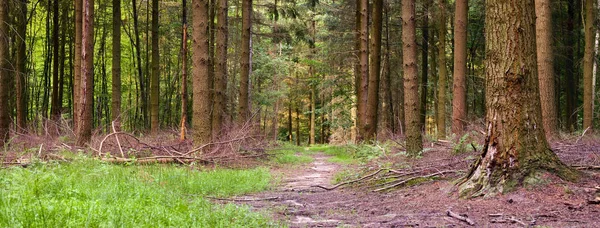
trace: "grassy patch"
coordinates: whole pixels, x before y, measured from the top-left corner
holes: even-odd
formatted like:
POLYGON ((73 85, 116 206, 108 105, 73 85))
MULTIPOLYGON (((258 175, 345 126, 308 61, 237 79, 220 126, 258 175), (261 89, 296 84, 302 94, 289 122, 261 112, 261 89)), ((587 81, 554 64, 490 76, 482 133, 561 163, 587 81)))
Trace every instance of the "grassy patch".
POLYGON ((112 165, 89 159, 83 159, 67 164, 35 164, 28 168, 13 168, 0 170, 0 227, 158 227, 260 227, 273 225, 266 216, 234 204, 215 205, 202 197, 208 195, 224 197, 265 190, 272 179, 266 167, 247 170, 214 170, 202 172, 169 165, 131 166, 112 165))
POLYGON ((280 164, 294 164, 292 165, 300 164, 309 163, 315 160, 310 156, 311 152, 305 148, 293 145, 294 144, 286 144, 271 152, 276 156, 271 160, 275 163, 280 164))

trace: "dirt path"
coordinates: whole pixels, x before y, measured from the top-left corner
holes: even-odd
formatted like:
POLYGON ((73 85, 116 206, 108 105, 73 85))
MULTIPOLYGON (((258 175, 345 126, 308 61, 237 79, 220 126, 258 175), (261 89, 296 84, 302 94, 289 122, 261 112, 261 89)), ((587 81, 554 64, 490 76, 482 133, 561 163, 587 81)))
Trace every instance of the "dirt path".
POLYGON ((441 180, 410 187, 401 188, 385 193, 373 193, 368 189, 344 188, 328 191, 310 186, 317 185, 331 186, 331 181, 342 166, 328 161, 328 156, 318 153, 313 155, 315 161, 305 166, 283 168, 275 172, 283 173, 282 183, 273 191, 257 194, 250 197, 270 200, 249 201, 245 203, 255 208, 272 213, 274 218, 292 227, 467 227, 466 223, 447 216, 446 210, 467 216, 475 222, 475 227, 518 227, 538 225, 553 227, 600 227, 600 205, 587 204, 590 195, 594 194, 592 189, 600 183, 600 176, 592 176, 584 183, 571 184, 557 180, 550 184, 539 186, 533 189, 523 188, 512 192, 487 199, 479 198, 469 200, 459 199, 453 191, 454 186, 451 180, 441 180))

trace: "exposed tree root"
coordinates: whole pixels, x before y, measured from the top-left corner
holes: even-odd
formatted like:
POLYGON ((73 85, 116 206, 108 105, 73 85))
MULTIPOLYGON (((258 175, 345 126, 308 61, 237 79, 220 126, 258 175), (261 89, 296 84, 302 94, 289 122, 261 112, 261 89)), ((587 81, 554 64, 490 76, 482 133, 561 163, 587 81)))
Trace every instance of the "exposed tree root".
POLYGON ((446 212, 447 216, 454 218, 458 220, 466 223, 472 226, 476 225, 475 224, 475 222, 467 217, 453 212, 451 210, 447 210, 446 212))
POLYGON ((344 182, 338 184, 331 187, 327 187, 319 185, 314 185, 310 187, 316 187, 324 189, 329 191, 332 190, 333 190, 341 186, 358 182, 374 176, 382 171, 386 170, 388 169, 380 169, 375 172, 368 175, 362 177, 358 179, 344 182))

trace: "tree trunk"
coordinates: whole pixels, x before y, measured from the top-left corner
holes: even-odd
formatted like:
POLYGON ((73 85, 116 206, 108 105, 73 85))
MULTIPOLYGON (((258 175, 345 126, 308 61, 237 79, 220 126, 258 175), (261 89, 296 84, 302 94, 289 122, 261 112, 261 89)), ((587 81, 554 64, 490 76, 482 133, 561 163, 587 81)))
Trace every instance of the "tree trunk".
POLYGON ((152 26, 151 31, 152 41, 152 69, 150 81, 150 101, 151 105, 150 109, 151 127, 151 131, 154 135, 158 132, 159 128, 159 79, 160 67, 159 44, 159 15, 158 0, 152 0, 152 26))
POLYGON ((391 42, 390 38, 389 29, 390 31, 389 14, 388 14, 390 7, 387 1, 384 8, 385 28, 385 48, 383 64, 383 83, 381 83, 383 94, 383 102, 386 106, 383 106, 384 117, 385 129, 391 131, 389 132, 396 133, 396 128, 395 123, 397 122, 394 116, 394 108, 392 83, 390 55, 391 55, 390 42, 391 42))
POLYGON ((111 119, 115 122, 115 126, 120 130, 121 102, 121 29, 120 31, 121 23, 121 0, 113 0, 113 35, 112 40, 113 44, 112 55, 112 96, 111 119))
POLYGON ((9 0, 0 0, 0 34, 3 34, 0 40, 0 108, 0 131, 0 147, 4 146, 5 142, 7 142, 9 138, 10 126, 10 110, 7 108, 10 100, 9 97, 10 79, 9 68, 10 64, 9 59, 9 40, 5 38, 7 37, 6 34, 9 34, 9 10, 8 12, 9 0))
POLYGON ((576 173, 563 164, 550 149, 546 140, 543 128, 538 127, 541 123, 541 117, 536 63, 535 36, 535 26, 534 0, 511 0, 507 1, 486 1, 486 92, 486 123, 487 131, 484 148, 481 158, 476 162, 460 185, 459 190, 461 196, 473 197, 483 195, 490 195, 507 190, 519 184, 526 178, 540 170, 554 172, 564 178, 576 178, 576 173), (509 36, 505 34, 514 34, 509 36))
POLYGON ((293 127, 292 110, 292 102, 291 98, 290 98, 288 106, 288 139, 291 144, 293 141, 293 127))
POLYGON ((82 9, 82 34, 81 41, 82 49, 81 56, 81 87, 79 100, 80 100, 78 129, 77 140, 77 145, 82 146, 90 142, 91 138, 93 115, 93 90, 94 76, 93 72, 94 32, 94 0, 83 0, 82 9))
POLYGON ((251 51, 252 47, 252 35, 251 37, 252 23, 251 19, 252 17, 252 0, 243 0, 242 5, 242 22, 241 57, 240 61, 241 65, 240 82, 239 107, 239 111, 238 118, 240 125, 245 124, 249 117, 250 112, 249 108, 250 104, 249 96, 250 90, 250 85, 251 63, 252 55, 251 51))
POLYGON ((198 146, 211 142, 211 133, 210 110, 211 106, 210 95, 208 57, 209 59, 208 46, 209 37, 208 30, 208 0, 193 0, 193 24, 194 28, 192 31, 193 48, 192 52, 193 56, 193 99, 193 109, 194 117, 192 122, 194 129, 194 145, 198 146))
POLYGON ((26 45, 27 17, 27 0, 17 0, 18 7, 17 22, 17 37, 16 42, 17 50, 15 59, 16 71, 15 73, 16 77, 16 102, 17 118, 16 125, 17 132, 23 133, 26 129, 27 113, 27 107, 26 96, 27 92, 26 87, 26 77, 27 73, 26 70, 27 66, 26 45))
POLYGON ((404 80, 404 101, 406 125, 406 146, 408 154, 415 156, 419 154, 422 150, 422 138, 421 131, 422 125, 420 119, 420 112, 418 90, 417 54, 416 45, 415 18, 415 0, 402 0, 402 27, 403 58, 404 80))
POLYGON ((228 78, 227 69, 227 64, 228 20, 228 5, 227 0, 218 0, 217 5, 218 8, 217 13, 217 29, 215 70, 214 87, 214 101, 212 121, 212 125, 213 137, 218 137, 223 128, 223 121, 226 114, 226 106, 227 76, 228 78))
POLYGON ((421 87, 420 94, 420 114, 419 119, 422 129, 425 125, 427 113, 427 106, 428 84, 428 73, 429 65, 428 61, 429 41, 429 11, 430 5, 432 0, 424 0, 423 3, 422 35, 422 47, 421 51, 422 63, 422 75, 420 87, 421 87))
POLYGON ((188 60, 187 47, 188 37, 187 31, 188 27, 187 22, 187 0, 182 0, 182 42, 181 51, 182 59, 181 90, 181 113, 180 136, 180 141, 186 140, 187 115, 188 98, 187 93, 187 81, 188 69, 187 64, 188 60))
POLYGON ((73 128, 75 132, 79 132, 78 128, 80 119, 79 115, 80 111, 80 104, 81 98, 80 94, 81 88, 81 82, 82 62, 81 58, 82 48, 82 30, 83 14, 82 10, 83 4, 83 0, 74 0, 75 16, 75 29, 74 55, 73 78, 73 128))
POLYGON ((367 122, 367 104, 368 94, 369 64, 369 33, 368 26, 369 22, 368 11, 369 0, 359 0, 360 2, 360 55, 359 53, 360 58, 359 65, 360 71, 360 75, 358 80, 357 103, 358 101, 357 112, 357 123, 358 137, 357 141, 363 141, 366 137, 365 130, 365 125, 367 122))
POLYGON ((594 40, 595 32, 594 28, 595 18, 594 0, 585 0, 585 21, 584 25, 585 33, 585 49, 583 63, 583 87, 584 92, 583 101, 583 129, 593 128, 592 122, 593 120, 593 90, 594 86, 592 78, 593 67, 594 57, 594 40))
POLYGON ((50 133, 53 135, 58 135, 58 123, 60 116, 60 112, 62 103, 59 99, 59 52, 60 48, 59 31, 59 0, 54 0, 52 4, 52 41, 52 57, 53 61, 52 66, 52 85, 51 108, 51 120, 52 120, 50 133))
POLYGON ((381 51, 382 29, 383 0, 373 0, 372 26, 371 33, 372 31, 371 42, 372 46, 371 51, 371 57, 369 75, 368 97, 367 104, 365 130, 365 140, 369 140, 376 139, 378 121, 379 97, 379 85, 381 70, 381 51))
POLYGON ((552 44, 552 23, 551 15, 550 0, 535 0, 536 18, 536 41, 538 65, 538 75, 543 126, 548 139, 554 138, 557 134, 557 115, 555 99, 554 70, 552 44))
POLYGON ((566 54, 566 62, 565 66, 566 76, 565 91, 566 95, 565 126, 565 130, 568 132, 573 132, 576 121, 577 114, 576 113, 576 100, 576 85, 575 81, 577 76, 575 72, 575 59, 574 55, 575 51, 575 44, 576 36, 575 31, 576 10, 575 1, 568 1, 568 7, 567 14, 568 14, 566 22, 567 33, 565 37, 566 54))
POLYGON ((139 84, 139 94, 136 95, 141 97, 141 105, 140 109, 142 122, 144 126, 146 125, 147 115, 147 108, 146 81, 142 67, 141 55, 142 55, 141 51, 141 47, 139 31, 138 13, 136 0, 133 0, 132 4, 133 18, 133 27, 135 39, 135 43, 133 44, 135 47, 137 67, 137 73, 139 84))
POLYGON ((454 62, 453 85, 452 118, 452 132, 457 135, 462 134, 466 121, 466 84, 467 62, 467 34, 468 12, 468 0, 456 0, 455 5, 454 43, 454 62))
POLYGON ((444 139, 446 136, 446 88, 447 80, 446 57, 446 34, 447 30, 446 19, 446 0, 439 0, 438 4, 439 4, 439 25, 438 31, 439 35, 438 60, 438 68, 439 70, 437 88, 437 109, 436 113, 437 119, 437 139, 444 139))

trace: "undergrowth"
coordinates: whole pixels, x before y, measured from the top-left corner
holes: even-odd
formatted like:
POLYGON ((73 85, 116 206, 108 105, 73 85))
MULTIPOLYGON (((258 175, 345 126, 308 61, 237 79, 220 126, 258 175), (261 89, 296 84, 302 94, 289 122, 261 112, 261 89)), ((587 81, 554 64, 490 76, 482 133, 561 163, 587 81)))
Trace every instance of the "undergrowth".
POLYGON ((280 147, 272 151, 274 157, 270 160, 277 164, 289 164, 296 165, 300 164, 309 163, 315 160, 309 155, 313 152, 305 148, 291 144, 291 143, 284 142, 280 147))
POLYGON ((241 170, 216 169, 202 172, 168 165, 132 166, 113 165, 90 159, 81 159, 65 164, 49 164, 35 163, 27 168, 10 168, 0 170, 0 227, 189 227, 261 227, 274 225, 265 215, 251 211, 248 207, 233 204, 217 205, 206 200, 204 196, 224 197, 261 191, 267 188, 271 179, 268 169, 260 168, 241 170))

